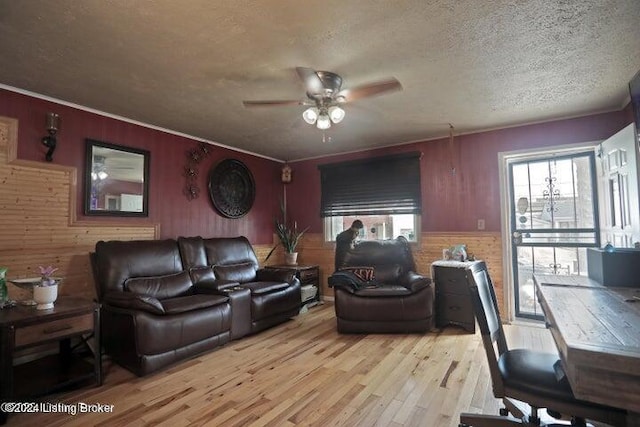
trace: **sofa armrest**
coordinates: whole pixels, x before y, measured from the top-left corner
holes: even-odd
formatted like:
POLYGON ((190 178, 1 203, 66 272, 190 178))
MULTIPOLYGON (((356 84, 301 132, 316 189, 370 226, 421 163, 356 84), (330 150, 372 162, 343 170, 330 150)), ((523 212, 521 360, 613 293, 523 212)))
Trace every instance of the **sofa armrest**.
POLYGON ((153 297, 129 292, 108 292, 104 297, 104 302, 115 307, 128 309, 145 311, 154 314, 164 314, 165 312, 164 308, 159 300, 153 297))
POLYGON ((419 274, 412 271, 407 271, 400 279, 400 283, 412 292, 416 292, 421 290, 430 286, 432 282, 430 278, 419 274))
POLYGON ((280 268, 268 269, 264 268, 256 270, 256 281, 283 282, 291 284, 293 283, 295 276, 295 271, 290 269, 278 269, 280 268))
POLYGON ((197 294, 216 294, 220 295, 224 294, 224 290, 238 286, 240 285, 237 281, 227 280, 223 280, 219 279, 214 281, 207 281, 199 283, 194 286, 194 292, 197 294))

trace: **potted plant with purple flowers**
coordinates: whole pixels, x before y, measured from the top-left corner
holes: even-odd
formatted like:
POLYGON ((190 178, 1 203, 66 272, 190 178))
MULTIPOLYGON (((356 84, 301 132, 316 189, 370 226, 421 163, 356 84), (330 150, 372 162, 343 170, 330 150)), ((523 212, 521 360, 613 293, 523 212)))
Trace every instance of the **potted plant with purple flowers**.
POLYGON ((58 290, 58 285, 61 279, 52 277, 52 274, 59 269, 50 266, 46 267, 39 266, 41 278, 40 283, 33 288, 33 298, 37 304, 36 309, 40 310, 51 309, 54 307, 54 303, 57 298, 58 290))

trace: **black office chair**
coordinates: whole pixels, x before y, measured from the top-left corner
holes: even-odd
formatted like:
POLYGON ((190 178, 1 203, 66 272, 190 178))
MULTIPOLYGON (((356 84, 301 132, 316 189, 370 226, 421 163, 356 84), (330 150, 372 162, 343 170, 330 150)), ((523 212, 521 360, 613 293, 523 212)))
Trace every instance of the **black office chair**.
MULTIPOLYGON (((487 427, 514 426, 512 425, 537 426, 542 425, 538 413, 538 408, 549 408, 548 413, 557 419, 562 413, 571 417, 571 426, 586 426, 585 419, 603 422, 615 426, 624 426, 626 422, 626 412, 620 409, 588 402, 576 399, 565 375, 557 355, 522 349, 508 350, 501 322, 494 288, 484 262, 467 267, 466 273, 471 298, 488 360, 494 396, 502 399, 505 406, 500 412, 500 416, 468 413, 461 413, 460 418, 460 426, 487 427), (527 416, 521 408, 523 402, 530 406, 531 410, 527 416), (497 342, 497 355, 495 347, 497 342)), ((545 426, 558 426, 567 424, 556 423, 545 426)))

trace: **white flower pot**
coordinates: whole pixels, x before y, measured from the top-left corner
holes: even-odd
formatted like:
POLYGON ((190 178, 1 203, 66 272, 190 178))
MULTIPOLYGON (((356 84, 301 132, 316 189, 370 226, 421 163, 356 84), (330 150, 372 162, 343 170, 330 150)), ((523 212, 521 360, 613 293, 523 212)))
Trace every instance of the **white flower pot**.
POLYGON ((54 302, 56 301, 58 292, 58 286, 56 283, 55 285, 45 286, 33 286, 33 299, 37 304, 36 309, 41 310, 51 309, 54 308, 54 302))

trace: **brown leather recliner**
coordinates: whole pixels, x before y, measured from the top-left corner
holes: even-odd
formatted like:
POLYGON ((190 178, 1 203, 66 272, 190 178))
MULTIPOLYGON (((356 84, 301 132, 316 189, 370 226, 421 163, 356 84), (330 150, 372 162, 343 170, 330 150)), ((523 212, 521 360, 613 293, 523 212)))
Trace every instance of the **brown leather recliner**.
POLYGON ((92 256, 98 299, 101 303, 101 330, 104 349, 116 362, 140 376, 148 374, 176 361, 195 355, 222 345, 230 340, 231 312, 228 296, 197 293, 187 271, 183 270, 180 254, 175 240, 156 241, 99 241, 92 256))
POLYGON ((299 281, 290 270, 261 270, 252 247, 245 237, 205 239, 194 237, 175 240, 97 242, 95 252, 91 254, 98 299, 101 304, 101 330, 104 349, 118 363, 138 375, 145 375, 177 361, 191 357, 222 345, 229 341, 283 322, 298 314, 301 303, 301 290, 299 281))
POLYGON ((430 278, 417 274, 409 242, 401 237, 395 240, 379 241, 364 241, 347 253, 341 263, 343 267, 329 278, 329 285, 334 288, 335 306, 338 331, 342 333, 397 333, 426 332, 434 328, 435 312, 435 291, 430 278), (365 277, 364 273, 373 273, 373 277, 365 277))

